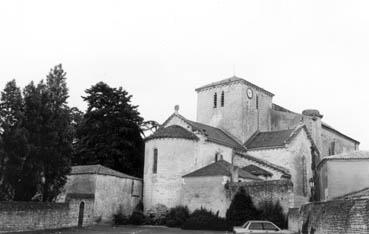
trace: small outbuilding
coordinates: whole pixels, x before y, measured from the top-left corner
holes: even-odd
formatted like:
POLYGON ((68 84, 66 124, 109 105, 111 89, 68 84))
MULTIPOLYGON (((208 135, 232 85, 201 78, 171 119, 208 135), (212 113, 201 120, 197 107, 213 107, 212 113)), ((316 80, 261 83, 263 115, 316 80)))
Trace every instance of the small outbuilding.
POLYGON ((58 201, 62 202, 71 197, 76 197, 93 199, 93 214, 95 221, 100 221, 107 222, 112 220, 114 214, 121 210, 124 215, 130 215, 142 199, 142 179, 125 174, 111 169, 101 165, 85 165, 83 166, 73 166, 62 194, 59 196, 58 201))
POLYGON ((330 200, 344 195, 349 193, 363 189, 369 187, 369 151, 353 151, 355 152, 345 153, 329 156, 322 159, 318 166, 320 182, 319 190, 320 194, 320 200, 330 200))

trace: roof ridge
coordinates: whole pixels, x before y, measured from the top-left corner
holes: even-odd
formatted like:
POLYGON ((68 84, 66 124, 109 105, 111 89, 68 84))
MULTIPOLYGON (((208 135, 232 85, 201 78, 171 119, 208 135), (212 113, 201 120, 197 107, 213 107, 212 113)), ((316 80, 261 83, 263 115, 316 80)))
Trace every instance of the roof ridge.
POLYGON ((259 158, 257 158, 248 154, 243 154, 242 152, 238 152, 236 153, 242 157, 246 157, 249 158, 249 159, 269 167, 275 170, 277 170, 284 173, 285 174, 290 175, 290 171, 286 168, 283 167, 270 162, 259 158))
POLYGON ((259 130, 256 130, 250 137, 248 140, 247 139, 243 145, 246 147, 244 148, 248 148, 245 146, 252 141, 260 132, 259 130))
POLYGON ((237 138, 227 131, 221 128, 217 128, 220 130, 224 133, 229 137, 235 141, 239 144, 244 148, 246 149, 246 148, 242 143, 242 142, 237 139, 237 138))
POLYGON ((231 76, 233 77, 223 79, 215 82, 211 82, 210 84, 204 85, 200 87, 195 89, 196 92, 198 92, 204 89, 209 88, 215 87, 221 85, 225 85, 229 83, 237 82, 241 82, 253 87, 258 90, 263 92, 269 96, 274 96, 274 94, 250 82, 243 78, 235 76, 231 76))

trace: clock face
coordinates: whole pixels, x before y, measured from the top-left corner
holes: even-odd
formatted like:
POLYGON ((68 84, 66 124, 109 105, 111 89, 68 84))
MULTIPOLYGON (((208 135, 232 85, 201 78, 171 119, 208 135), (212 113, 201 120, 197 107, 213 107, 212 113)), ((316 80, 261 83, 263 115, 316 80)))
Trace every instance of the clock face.
POLYGON ((253 96, 253 92, 252 89, 248 88, 247 91, 247 95, 250 100, 253 96))

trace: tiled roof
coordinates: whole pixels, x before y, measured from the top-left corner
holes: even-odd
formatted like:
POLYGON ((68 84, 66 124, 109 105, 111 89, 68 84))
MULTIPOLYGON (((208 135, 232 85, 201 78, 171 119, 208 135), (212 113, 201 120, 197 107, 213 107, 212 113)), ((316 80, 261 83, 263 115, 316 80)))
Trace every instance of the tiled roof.
POLYGON ((218 86, 225 85, 232 83, 238 83, 236 82, 243 83, 256 89, 263 92, 269 96, 274 96, 274 94, 254 84, 250 82, 245 80, 245 79, 234 76, 223 80, 211 83, 207 85, 202 86, 196 89, 197 92, 202 90, 218 86))
POLYGON ((284 112, 291 113, 298 115, 302 115, 300 114, 298 114, 283 107, 274 103, 272 103, 272 109, 278 111, 284 112))
POLYGON ((97 165, 89 165, 73 166, 71 171, 70 175, 87 174, 91 174, 108 175, 122 178, 126 178, 138 180, 142 180, 142 179, 125 174, 114 170, 107 167, 103 166, 99 164, 95 164, 97 165))
MULTIPOLYGON (((193 177, 214 176, 231 176, 232 165, 228 162, 223 160, 219 160, 219 161, 213 163, 197 170, 188 174, 183 176, 184 177, 193 177)), ((254 175, 248 172, 241 169, 239 169, 238 173, 240 178, 250 179, 257 180, 261 180, 261 179, 254 175)))
POLYGON ((369 151, 355 151, 351 152, 343 153, 339 154, 325 157, 319 162, 318 167, 320 167, 324 162, 332 160, 356 160, 365 159, 369 159, 369 151))
POLYGON ((176 125, 171 125, 171 126, 160 128, 153 134, 146 138, 145 140, 157 139, 162 138, 179 138, 193 140, 198 140, 198 137, 193 133, 187 130, 180 126, 176 125))
POLYGON ((268 171, 265 170, 255 165, 251 164, 251 165, 246 166, 242 168, 244 170, 256 176, 261 176, 270 177, 274 175, 268 171))
POLYGON ((259 158, 257 158, 248 154, 247 154, 240 152, 236 152, 237 155, 241 157, 245 158, 256 163, 258 163, 265 166, 277 171, 282 172, 286 177, 290 177, 291 175, 288 169, 270 162, 259 158))
POLYGON ((340 132, 334 128, 327 124, 323 122, 322 123, 322 127, 328 130, 332 131, 337 134, 345 138, 354 142, 358 144, 360 144, 360 142, 340 132))
POLYGON ((162 126, 166 126, 166 125, 172 118, 177 117, 184 121, 186 123, 191 126, 193 132, 197 131, 201 134, 205 135, 208 141, 211 142, 229 147, 240 151, 244 151, 245 149, 242 145, 242 144, 237 141, 231 134, 221 129, 204 124, 192 121, 189 120, 177 113, 173 113, 162 125, 162 126))
POLYGON ((367 187, 360 190, 348 193, 344 195, 337 197, 333 198, 333 200, 350 199, 368 199, 369 197, 369 187, 367 187))
POLYGON ((228 133, 218 128, 214 127, 204 124, 192 121, 187 120, 194 130, 197 130, 203 133, 207 137, 208 141, 215 143, 217 143, 223 145, 240 150, 244 150, 244 147, 239 143, 228 133))
POLYGON ((258 132, 253 135, 245 144, 246 149, 263 148, 267 148, 284 147, 285 145, 289 140, 292 134, 295 130, 296 129, 290 129, 286 130, 274 131, 262 132, 258 132))

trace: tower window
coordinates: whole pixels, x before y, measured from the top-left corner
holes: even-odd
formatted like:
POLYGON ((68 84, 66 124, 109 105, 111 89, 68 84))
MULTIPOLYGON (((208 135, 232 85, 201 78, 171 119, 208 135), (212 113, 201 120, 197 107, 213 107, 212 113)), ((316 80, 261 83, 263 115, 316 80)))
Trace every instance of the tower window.
POLYGON ((331 142, 329 149, 328 155, 334 155, 336 153, 335 150, 335 141, 331 142))
POLYGON ((222 91, 221 96, 221 107, 224 107, 224 91, 222 91))
POLYGON ((154 149, 153 162, 153 174, 156 174, 157 172, 157 166, 158 152, 157 148, 154 149))
POLYGON ((217 106, 217 93, 215 93, 214 96, 214 101, 213 99, 214 104, 214 108, 218 107, 217 106))
POLYGON ((256 96, 256 109, 259 109, 259 98, 260 97, 256 96))

